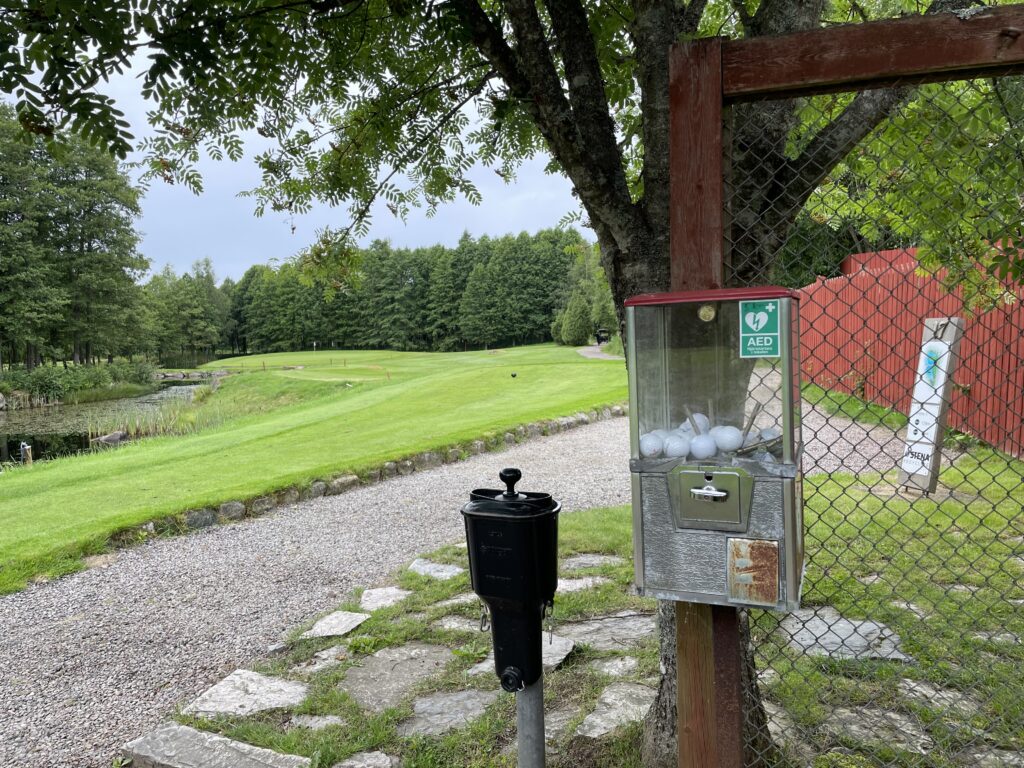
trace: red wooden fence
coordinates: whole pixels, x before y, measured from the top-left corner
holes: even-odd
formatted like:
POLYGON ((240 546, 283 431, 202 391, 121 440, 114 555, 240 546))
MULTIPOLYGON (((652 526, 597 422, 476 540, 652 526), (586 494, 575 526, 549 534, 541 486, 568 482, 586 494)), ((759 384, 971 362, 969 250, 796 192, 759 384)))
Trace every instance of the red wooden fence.
POLYGON ((948 425, 1016 456, 1024 456, 1024 307, 1020 301, 974 316, 964 315, 961 295, 947 293, 934 277, 917 275, 914 249, 852 255, 845 261, 843 277, 821 279, 801 291, 801 348, 804 379, 826 388, 853 394, 904 413, 909 409, 924 319, 931 317, 960 316, 966 318, 966 330, 960 349, 961 357, 953 378, 955 383, 948 425))

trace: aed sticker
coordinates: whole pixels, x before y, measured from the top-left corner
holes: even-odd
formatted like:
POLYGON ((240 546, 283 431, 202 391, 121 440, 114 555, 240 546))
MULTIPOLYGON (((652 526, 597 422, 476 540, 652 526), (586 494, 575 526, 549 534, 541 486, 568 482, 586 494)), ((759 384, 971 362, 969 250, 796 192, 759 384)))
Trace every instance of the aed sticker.
POLYGON ((740 326, 740 358, 772 358, 780 356, 780 299, 767 300, 739 301, 740 326))

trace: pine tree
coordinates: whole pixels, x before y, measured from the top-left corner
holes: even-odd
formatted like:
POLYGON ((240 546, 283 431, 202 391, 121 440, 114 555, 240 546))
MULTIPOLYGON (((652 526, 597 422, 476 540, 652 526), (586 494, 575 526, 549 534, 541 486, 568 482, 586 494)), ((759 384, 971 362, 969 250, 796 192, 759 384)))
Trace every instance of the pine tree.
POLYGON ((586 294, 583 290, 577 290, 572 296, 565 311, 562 326, 562 339, 565 344, 575 346, 580 346, 588 343, 593 331, 590 318, 591 312, 590 304, 586 294))

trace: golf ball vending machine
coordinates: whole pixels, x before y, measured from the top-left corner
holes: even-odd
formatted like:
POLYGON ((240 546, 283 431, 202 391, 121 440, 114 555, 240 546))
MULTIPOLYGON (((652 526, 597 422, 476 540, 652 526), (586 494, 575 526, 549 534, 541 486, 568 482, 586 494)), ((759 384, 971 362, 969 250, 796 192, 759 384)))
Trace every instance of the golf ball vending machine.
POLYGON ((668 600, 789 610, 799 606, 804 560, 800 461, 801 445, 799 371, 798 299, 792 291, 780 288, 752 288, 642 295, 626 301, 627 345, 630 405, 632 495, 636 582, 641 594, 668 600))

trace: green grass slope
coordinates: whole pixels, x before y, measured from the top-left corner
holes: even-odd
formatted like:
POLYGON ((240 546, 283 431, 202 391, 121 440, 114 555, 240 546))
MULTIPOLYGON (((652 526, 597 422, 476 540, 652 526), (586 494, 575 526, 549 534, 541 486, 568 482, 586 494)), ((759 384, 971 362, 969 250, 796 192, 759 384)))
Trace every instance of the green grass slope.
POLYGON ((202 408, 220 408, 229 416, 220 425, 197 434, 148 440, 114 451, 56 460, 0 475, 0 592, 16 590, 35 574, 57 574, 76 569, 80 555, 102 550, 112 534, 140 523, 190 509, 253 496, 345 471, 358 473, 392 459, 497 433, 522 424, 626 399, 626 374, 621 362, 584 359, 573 350, 549 345, 483 352, 444 354, 376 352, 326 352, 270 355, 218 362, 213 367, 237 371, 202 408))

